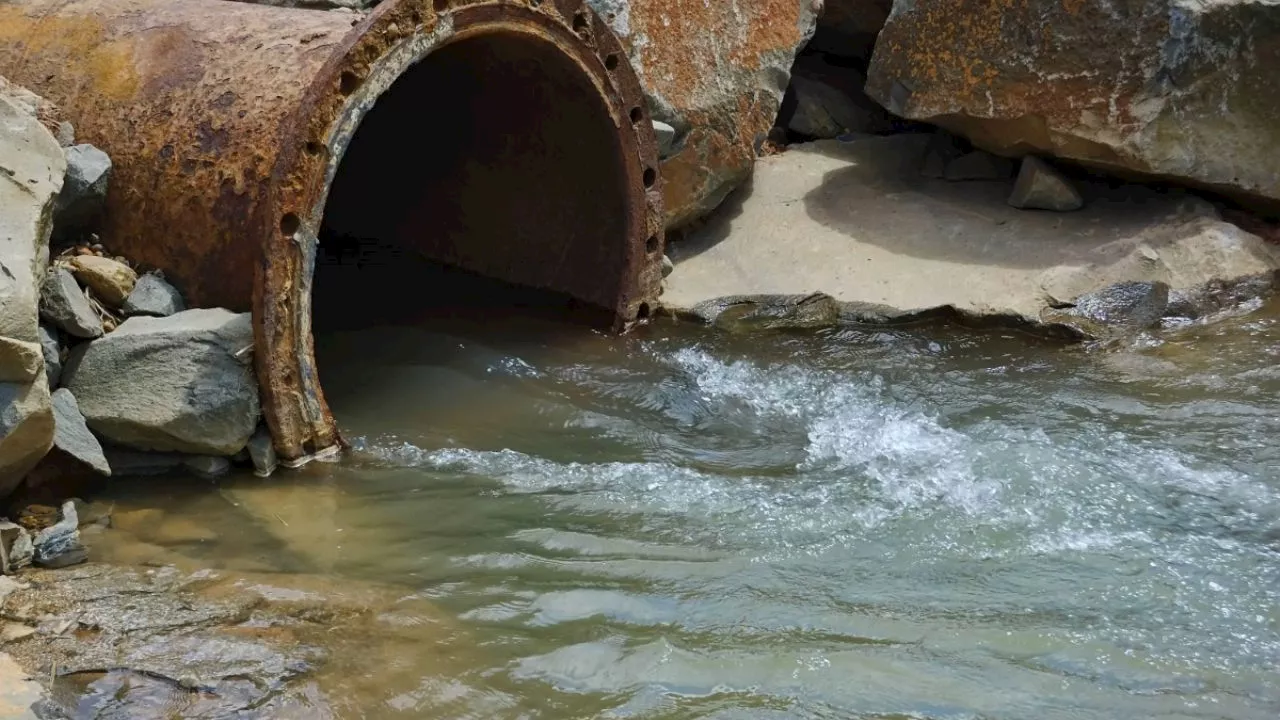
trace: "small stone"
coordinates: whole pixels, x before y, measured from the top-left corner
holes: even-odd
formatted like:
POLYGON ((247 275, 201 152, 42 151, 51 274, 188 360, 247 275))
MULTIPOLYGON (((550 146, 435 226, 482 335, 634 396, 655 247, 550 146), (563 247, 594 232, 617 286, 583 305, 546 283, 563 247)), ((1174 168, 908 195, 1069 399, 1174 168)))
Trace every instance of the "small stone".
POLYGON ((1014 166, 1012 161, 983 151, 974 151, 956 158, 947 164, 944 175, 945 179, 951 181, 996 180, 1006 180, 1012 176, 1014 166))
POLYGON ((248 443, 247 449, 255 469, 255 474, 259 477, 268 477, 277 469, 278 461, 273 442, 268 428, 264 425, 260 425, 248 443))
POLYGON ((42 286, 39 306, 41 318, 73 336, 80 338, 96 338, 104 334, 101 321, 88 302, 72 274, 63 267, 52 268, 42 286))
POLYGON ((60 388, 52 393, 52 404, 55 421, 54 447, 92 468, 100 474, 110 476, 111 470, 99 441, 90 431, 71 391, 65 388, 60 388))
POLYGON ((50 329, 41 324, 38 328, 46 375, 51 390, 57 387, 61 372, 61 349, 56 329, 50 329))
POLYGON ((87 560, 87 554, 80 543, 78 518, 73 501, 67 501, 62 506, 62 518, 54 525, 38 533, 33 540, 35 563, 44 567, 57 568, 79 563, 87 560))
POLYGON ((75 249, 75 254, 79 256, 94 255, 94 250, 89 247, 84 246, 80 246, 75 249))
POLYGON ((230 472, 231 464, 229 458, 217 456, 194 456, 187 459, 182 463, 185 467, 201 477, 212 479, 224 476, 230 472))
POLYGON ((31 564, 33 553, 33 549, 31 537, 27 530, 18 524, 5 520, 0 520, 0 572, 11 574, 31 564))
POLYGON ((1014 207, 1024 209, 1038 209, 1063 212, 1078 210, 1083 207, 1083 200, 1077 190, 1059 173, 1044 161, 1034 156, 1025 156, 1023 160, 1014 188, 1007 202, 1014 207))
POLYGON ((103 211, 112 167, 110 158, 102 151, 92 145, 83 144, 65 148, 65 155, 67 164, 63 185, 55 206, 54 233, 61 237, 65 237, 94 228, 103 211))
POLYGON ((675 267, 673 262, 668 255, 664 254, 662 257, 662 277, 665 278, 669 276, 673 272, 675 267))
POLYGON ((151 273, 139 277, 133 290, 129 295, 122 309, 127 316, 143 315, 148 316, 165 317, 185 310, 185 305, 181 296, 177 290, 157 274, 151 273))
POLYGON ((665 159, 673 154, 674 145, 677 132, 674 127, 661 121, 653 120, 652 125, 656 136, 659 155, 660 159, 665 159))
POLYGON ((126 264, 109 258, 90 256, 78 256, 71 261, 72 270, 76 278, 90 289, 107 304, 116 308, 121 307, 134 289, 138 278, 136 272, 126 264))

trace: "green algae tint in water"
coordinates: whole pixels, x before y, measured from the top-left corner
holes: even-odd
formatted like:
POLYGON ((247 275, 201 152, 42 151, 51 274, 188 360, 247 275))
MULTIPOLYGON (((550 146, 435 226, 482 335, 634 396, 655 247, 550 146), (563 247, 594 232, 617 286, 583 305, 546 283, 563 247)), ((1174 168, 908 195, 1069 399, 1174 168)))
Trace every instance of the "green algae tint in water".
MULTIPOLYGON (((393 718, 1276 718, 1280 713, 1280 318, 1274 307, 1215 326, 1185 330, 1122 352, 1088 352, 1000 334, 852 330, 739 337, 660 325, 621 339, 520 318, 506 324, 437 323, 426 329, 380 328, 324 336, 320 349, 325 388, 356 450, 351 460, 269 480, 236 479, 220 490, 275 540, 265 560, 277 569, 392 584, 436 604, 453 638, 446 653, 399 649, 387 668, 354 681, 321 675, 318 684, 342 717, 393 718)), ((256 551, 231 538, 199 552, 203 564, 227 564, 256 551)))

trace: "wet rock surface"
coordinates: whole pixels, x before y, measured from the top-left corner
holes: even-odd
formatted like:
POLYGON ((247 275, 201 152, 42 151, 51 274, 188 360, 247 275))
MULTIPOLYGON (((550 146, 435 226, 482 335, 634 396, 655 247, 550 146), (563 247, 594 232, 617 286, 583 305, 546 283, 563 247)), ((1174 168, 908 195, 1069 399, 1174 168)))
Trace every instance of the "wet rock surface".
POLYGON ((18 638, 4 647, 26 671, 41 678, 57 678, 47 692, 51 708, 72 717, 187 718, 242 718, 327 717, 338 710, 326 694, 397 665, 414 643, 421 649, 408 654, 430 654, 458 639, 443 628, 441 616, 427 603, 395 588, 302 575, 133 567, 95 563, 56 571, 30 570, 0 603, 18 638))

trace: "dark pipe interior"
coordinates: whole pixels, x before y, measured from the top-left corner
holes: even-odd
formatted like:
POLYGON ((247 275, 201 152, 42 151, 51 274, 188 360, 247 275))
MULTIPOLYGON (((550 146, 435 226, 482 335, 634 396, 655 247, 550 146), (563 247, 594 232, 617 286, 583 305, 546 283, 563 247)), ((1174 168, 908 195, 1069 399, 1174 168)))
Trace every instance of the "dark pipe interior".
POLYGON ((598 325, 610 325, 624 267, 627 226, 625 178, 614 125, 589 80, 548 43, 520 35, 492 34, 459 41, 437 50, 398 79, 364 118, 341 163, 325 210, 313 292, 313 317, 318 329, 423 320, 441 313, 502 311, 511 307, 575 308, 579 318, 598 325))

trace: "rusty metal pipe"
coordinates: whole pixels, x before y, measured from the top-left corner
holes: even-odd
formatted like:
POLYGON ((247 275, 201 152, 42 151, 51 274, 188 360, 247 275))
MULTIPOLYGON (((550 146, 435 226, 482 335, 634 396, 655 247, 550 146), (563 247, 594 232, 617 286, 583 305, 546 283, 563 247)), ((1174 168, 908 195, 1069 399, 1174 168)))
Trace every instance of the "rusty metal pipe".
MULTIPOLYGON (((359 230, 361 204, 380 201, 367 232, 388 235, 430 257, 503 280, 563 293, 609 310, 618 328, 647 313, 659 290, 663 239, 656 145, 640 86, 616 37, 582 0, 386 0, 366 17, 208 0, 15 0, 0 6, 0 73, 52 100, 75 123, 78 139, 106 149, 115 164, 104 229, 107 246, 143 264, 163 269, 193 305, 253 310, 258 374, 264 411, 281 457, 293 465, 336 450, 342 442, 318 381, 311 331, 311 291, 318 239, 335 179, 343 176, 350 147, 353 180, 334 202, 332 223, 359 230), (388 196, 359 189, 380 168, 395 169, 397 146, 359 135, 362 124, 385 96, 390 119, 379 125, 413 133, 412 115, 462 114, 454 130, 488 134, 464 146, 484 155, 431 162, 409 191, 388 196), (449 92, 468 100, 454 107, 449 92)), ((412 142, 451 147, 455 138, 414 138, 412 142)))

